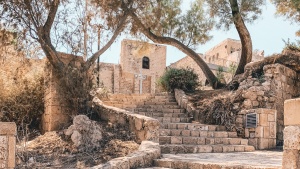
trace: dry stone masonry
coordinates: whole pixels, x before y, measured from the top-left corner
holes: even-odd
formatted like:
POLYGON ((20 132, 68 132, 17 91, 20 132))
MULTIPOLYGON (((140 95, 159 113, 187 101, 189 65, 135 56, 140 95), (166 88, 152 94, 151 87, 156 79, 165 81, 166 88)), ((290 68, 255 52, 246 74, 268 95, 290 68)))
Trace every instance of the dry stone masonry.
MULTIPOLYGON (((263 72, 259 74, 254 73, 246 79, 240 83, 239 88, 237 92, 242 92, 242 97, 245 99, 243 103, 243 110, 248 110, 262 108, 273 109, 277 110, 276 128, 277 132, 276 134, 277 140, 277 145, 282 145, 283 139, 284 119, 284 115, 283 110, 284 100, 299 96, 299 77, 295 71, 283 65, 279 64, 272 64, 270 65, 265 65, 263 68, 263 72)), ((237 125, 241 119, 238 118, 237 117, 237 125)))
POLYGON ((16 125, 15 123, 7 122, 0 122, 0 169, 13 169, 15 166, 15 158, 16 140, 16 125))

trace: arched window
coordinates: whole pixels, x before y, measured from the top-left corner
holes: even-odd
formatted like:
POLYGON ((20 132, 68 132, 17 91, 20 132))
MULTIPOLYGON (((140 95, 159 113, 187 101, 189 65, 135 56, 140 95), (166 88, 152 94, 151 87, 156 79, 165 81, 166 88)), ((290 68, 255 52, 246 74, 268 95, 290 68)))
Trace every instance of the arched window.
POLYGON ((150 61, 148 57, 144 56, 142 60, 142 68, 145 69, 149 69, 150 67, 150 61))

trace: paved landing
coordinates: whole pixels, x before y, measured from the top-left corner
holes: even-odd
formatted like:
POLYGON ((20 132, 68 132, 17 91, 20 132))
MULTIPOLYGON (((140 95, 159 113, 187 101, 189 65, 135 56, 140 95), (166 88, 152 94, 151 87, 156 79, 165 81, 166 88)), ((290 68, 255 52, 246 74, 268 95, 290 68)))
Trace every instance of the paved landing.
POLYGON ((161 158, 156 161, 158 163, 162 162, 167 165, 169 164, 172 166, 164 166, 158 165, 161 167, 176 168, 180 166, 186 166, 189 168, 188 166, 195 166, 195 168, 198 164, 200 168, 200 166, 209 165, 213 164, 215 166, 221 166, 225 168, 229 167, 230 168, 247 168, 252 169, 257 168, 280 169, 282 165, 282 151, 256 151, 252 152, 245 152, 223 153, 208 153, 186 154, 163 154, 161 158))

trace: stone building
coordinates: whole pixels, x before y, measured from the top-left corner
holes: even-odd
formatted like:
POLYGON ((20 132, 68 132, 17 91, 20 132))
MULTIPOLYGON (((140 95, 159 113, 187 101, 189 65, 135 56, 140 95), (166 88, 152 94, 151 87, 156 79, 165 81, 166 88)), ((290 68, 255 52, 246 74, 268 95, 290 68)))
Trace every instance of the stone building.
POLYGON ((109 92, 114 93, 134 94, 147 93, 153 93, 157 90, 156 83, 157 79, 163 74, 166 67, 166 46, 131 40, 123 40, 121 44, 120 64, 101 63, 99 64, 100 68, 99 72, 96 73, 100 80, 109 92))
MULTIPOLYGON (((220 66, 223 69, 224 73, 224 80, 228 83, 231 79, 233 74, 229 72, 231 67, 238 64, 241 56, 241 50, 242 46, 240 41, 238 40, 230 39, 228 38, 217 45, 210 49, 204 54, 199 54, 199 58, 200 56, 208 65, 211 70, 216 74, 219 70, 220 66)), ((200 81, 203 85, 205 83, 206 79, 204 74, 198 65, 188 56, 187 56, 176 62, 171 64, 170 67, 177 68, 184 68, 188 67, 194 69, 194 70, 198 75, 200 81)), ((264 52, 262 51, 257 51, 257 50, 253 52, 252 62, 263 60, 264 58, 264 52)))

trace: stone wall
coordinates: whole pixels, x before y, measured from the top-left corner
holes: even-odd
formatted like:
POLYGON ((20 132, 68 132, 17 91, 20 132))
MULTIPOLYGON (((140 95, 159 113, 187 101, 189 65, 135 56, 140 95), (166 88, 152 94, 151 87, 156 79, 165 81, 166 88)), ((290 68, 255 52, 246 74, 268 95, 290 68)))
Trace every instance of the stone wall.
POLYGON ((262 72, 257 74, 254 73, 241 83, 237 92, 242 92, 242 97, 246 100, 244 100, 242 109, 245 110, 260 108, 277 109, 277 144, 281 145, 283 140, 284 116, 283 110, 284 100, 293 98, 299 95, 299 91, 298 90, 299 86, 299 82, 297 73, 291 69, 280 64, 272 64, 270 65, 265 65, 262 72))
POLYGON ((160 144, 149 141, 143 141, 140 146, 138 150, 124 157, 122 157, 116 158, 104 164, 99 165, 91 168, 94 169, 113 169, 117 168, 128 169, 142 167, 152 167, 153 163, 153 160, 156 159, 160 158, 161 154, 159 145, 160 144))
MULTIPOLYGON (((45 101, 45 111, 42 117, 42 128, 44 132, 49 131, 53 131, 58 130, 69 125, 70 119, 70 115, 73 114, 77 114, 73 112, 70 112, 70 110, 67 106, 65 98, 67 96, 64 96, 62 91, 66 89, 62 88, 60 73, 57 73, 56 71, 49 62, 46 62, 44 73, 45 94, 44 99, 45 97, 44 103, 45 101)), ((63 63, 67 65, 67 64, 71 63, 75 66, 79 68, 81 64, 83 61, 82 57, 78 57, 73 55, 61 54, 60 55, 61 59, 63 63)), ((85 84, 80 84, 83 85, 85 84)))
POLYGON ((159 130, 160 124, 158 120, 145 116, 137 114, 135 114, 129 111, 122 109, 105 105, 97 98, 94 98, 93 102, 95 103, 98 109, 98 113, 101 119, 102 120, 107 121, 115 125, 125 126, 129 126, 130 132, 134 134, 135 136, 135 140, 138 144, 145 140, 150 141, 158 142, 159 136, 159 130))
POLYGON ((17 129, 15 123, 7 122, 0 122, 0 169, 11 169, 15 168, 15 158, 16 140, 17 129))
POLYGON ((237 116, 236 122, 236 126, 240 128, 245 128, 245 133, 244 138, 246 138, 249 140, 248 144, 254 146, 256 150, 257 149, 262 150, 267 149, 271 149, 276 147, 276 113, 277 115, 276 110, 272 109, 266 109, 258 108, 260 109, 241 110, 237 116), (245 127, 246 121, 246 115, 251 113, 255 113, 256 115, 257 125, 256 127, 248 128, 245 127))

